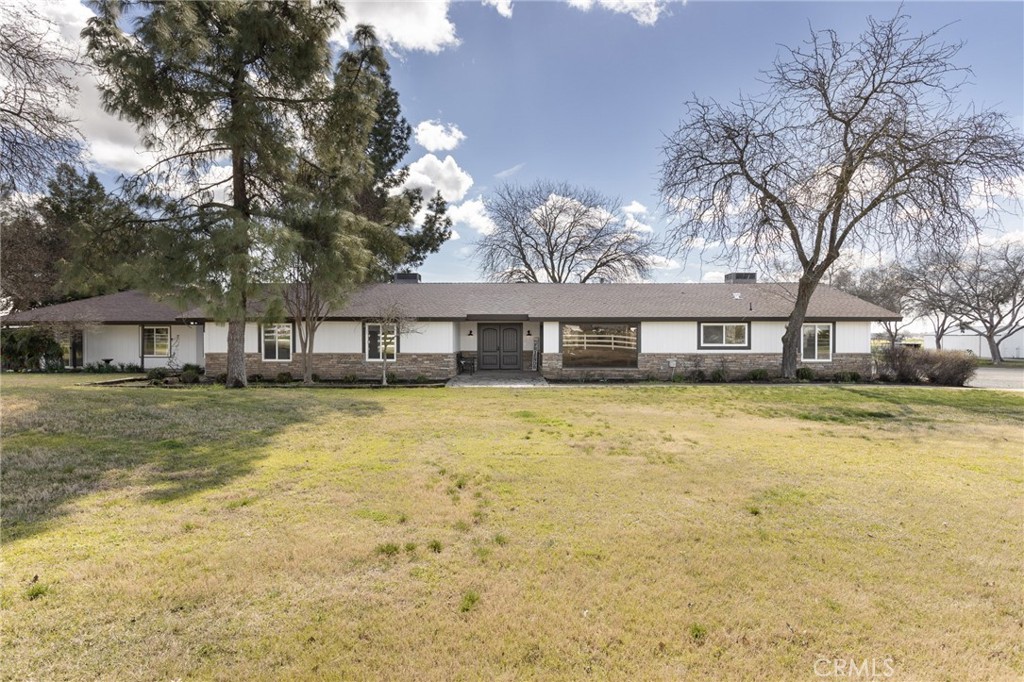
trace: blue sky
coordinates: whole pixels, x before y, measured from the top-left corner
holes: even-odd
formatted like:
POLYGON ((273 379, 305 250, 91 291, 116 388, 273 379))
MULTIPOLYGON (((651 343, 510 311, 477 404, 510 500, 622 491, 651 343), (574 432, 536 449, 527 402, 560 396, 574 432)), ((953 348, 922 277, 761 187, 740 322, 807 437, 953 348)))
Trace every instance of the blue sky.
MULTIPOLYGON (((809 37, 809 29, 835 28, 843 39, 853 39, 865 28, 867 15, 888 18, 898 11, 897 3, 835 2, 711 2, 668 3, 657 0, 580 0, 537 2, 498 0, 456 2, 438 1, 345 3, 349 19, 338 35, 340 41, 356 22, 373 23, 392 56, 393 83, 399 92, 405 117, 421 132, 406 161, 413 166, 413 181, 430 190, 440 188, 449 200, 458 235, 420 268, 427 281, 479 280, 471 246, 487 223, 483 215, 488 193, 504 180, 524 184, 544 178, 592 187, 633 207, 635 218, 661 235, 667 222, 658 207, 657 185, 663 139, 675 126, 690 95, 729 101, 741 91, 760 93, 759 72, 769 67, 783 45, 795 45, 809 37)), ((974 68, 974 77, 962 93, 963 103, 1001 109, 1024 129, 1024 2, 907 2, 902 6, 916 32, 946 27, 940 35, 945 41, 966 43, 957 61, 974 68)), ((83 79, 79 104, 83 131, 90 144, 94 165, 108 180, 138 167, 141 157, 134 130, 100 111, 94 86, 83 79)), ((715 279, 726 269, 721 264, 702 264, 694 256, 655 270, 658 282, 715 279)), ((76 0, 56 0, 46 7, 70 41, 92 13, 76 0)), ((1010 230, 1023 230, 1019 215, 1005 225, 1010 230)))
MULTIPOLYGON (((677 125, 683 101, 692 94, 729 101, 740 91, 760 92, 759 71, 768 67, 783 45, 794 45, 807 38, 809 28, 833 28, 851 40, 863 30, 868 14, 888 19, 899 7, 894 3, 772 2, 696 2, 670 5, 654 25, 643 25, 628 15, 594 8, 585 13, 556 2, 515 2, 510 19, 479 3, 454 3, 448 12, 461 43, 436 53, 402 51, 391 67, 405 113, 413 124, 430 119, 457 126, 466 138, 451 151, 434 152, 440 159, 449 154, 474 181, 463 199, 483 198, 502 179, 495 176, 503 170, 520 168, 504 180, 526 184, 540 177, 591 186, 628 204, 636 200, 650 210, 639 218, 660 233, 666 222, 658 209, 657 186, 663 136, 677 125)), ((963 89, 964 100, 1001 108, 1021 123, 1024 112, 1024 3, 910 3, 904 6, 916 30, 930 30, 949 24, 942 34, 948 41, 967 41, 959 62, 974 66, 973 84, 963 89)), ((434 281, 479 278, 468 249, 478 233, 463 223, 457 226, 460 239, 450 242, 421 268, 425 278, 434 281)), ((694 258, 655 273, 660 282, 714 278, 722 265, 702 265, 694 258)), ((414 161, 427 150, 416 146, 409 158, 414 161)))

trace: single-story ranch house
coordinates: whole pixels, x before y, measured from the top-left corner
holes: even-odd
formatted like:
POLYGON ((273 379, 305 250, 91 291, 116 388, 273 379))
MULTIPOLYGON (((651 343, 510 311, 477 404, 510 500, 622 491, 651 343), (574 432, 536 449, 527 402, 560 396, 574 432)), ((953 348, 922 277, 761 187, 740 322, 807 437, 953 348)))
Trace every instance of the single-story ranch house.
MULTIPOLYGON (((418 275, 399 275, 393 283, 367 285, 327 317, 315 335, 314 372, 324 379, 379 377, 384 358, 398 378, 446 379, 457 373, 459 359, 475 358, 478 370, 534 370, 551 379, 669 378, 698 369, 710 373, 719 368, 735 378, 760 367, 776 373, 781 363, 782 337, 797 285, 758 282, 751 273, 733 273, 722 283, 678 284, 422 283, 418 275)), ((181 310, 136 290, 14 313, 2 321, 6 325, 51 324, 64 331, 68 364, 131 363, 148 368, 196 363, 213 376, 226 370, 227 325, 204 315, 200 309, 181 310)), ((813 294, 802 336, 801 363, 825 375, 844 370, 871 374, 870 342, 872 321, 898 320, 900 315, 823 285, 813 294)), ((274 377, 283 372, 302 375, 294 320, 251 320, 245 327, 247 373, 274 377)))

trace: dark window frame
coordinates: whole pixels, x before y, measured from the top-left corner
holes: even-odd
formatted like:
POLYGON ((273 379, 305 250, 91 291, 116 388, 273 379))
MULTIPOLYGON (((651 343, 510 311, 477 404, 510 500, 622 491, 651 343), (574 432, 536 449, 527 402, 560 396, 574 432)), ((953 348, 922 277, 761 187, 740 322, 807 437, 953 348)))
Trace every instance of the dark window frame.
POLYGON ((383 352, 380 357, 372 358, 369 355, 369 330, 371 326, 380 327, 390 327, 393 331, 393 335, 395 339, 395 350, 393 355, 386 358, 386 361, 391 362, 395 361, 401 352, 401 335, 399 332, 398 325, 394 323, 388 323, 368 321, 363 323, 362 336, 362 353, 363 357, 366 362, 386 362, 383 352))
POLYGON ((141 356, 148 358, 169 358, 171 354, 172 342, 171 329, 171 325, 143 325, 141 328, 141 356), (166 330, 166 335, 167 353, 156 353, 156 339, 155 330, 162 330, 166 330), (154 330, 153 343, 153 353, 146 353, 146 340, 147 330, 154 330))
MULTIPOLYGON (((277 323, 273 324, 261 324, 259 331, 260 354, 261 358, 264 362, 291 362, 295 353, 296 331, 294 323, 277 323), (269 358, 266 355, 266 331, 271 328, 275 329, 279 327, 286 327, 290 328, 289 355, 288 359, 281 359, 277 357, 269 358)), ((278 347, 277 343, 274 344, 275 354, 278 347)), ((275 341, 278 340, 275 334, 275 341)))
POLYGON ((605 321, 599 320, 590 320, 567 322, 559 321, 558 350, 562 358, 562 367, 568 369, 591 369, 595 370, 608 369, 637 369, 639 365, 639 357, 642 347, 641 342, 642 326, 640 321, 605 321), (636 345, 636 362, 631 365, 565 365, 564 330, 567 325, 572 326, 592 325, 619 326, 635 327, 636 345))
MULTIPOLYGON (((810 321, 806 320, 801 324, 800 343, 800 356, 799 358, 801 362, 817 363, 832 362, 836 354, 836 321, 810 321), (830 326, 830 356, 826 359, 817 358, 811 359, 804 358, 804 328, 808 326, 813 326, 817 327, 826 326, 830 326)), ((815 333, 815 353, 817 356, 817 330, 815 333)))
POLYGON ((697 350, 728 350, 732 351, 751 350, 751 336, 752 330, 750 321, 743 322, 703 321, 698 321, 697 326, 697 350), (745 344, 741 345, 731 344, 705 344, 703 341, 703 328, 706 326, 723 326, 723 341, 725 337, 724 327, 728 325, 733 326, 745 326, 745 344))

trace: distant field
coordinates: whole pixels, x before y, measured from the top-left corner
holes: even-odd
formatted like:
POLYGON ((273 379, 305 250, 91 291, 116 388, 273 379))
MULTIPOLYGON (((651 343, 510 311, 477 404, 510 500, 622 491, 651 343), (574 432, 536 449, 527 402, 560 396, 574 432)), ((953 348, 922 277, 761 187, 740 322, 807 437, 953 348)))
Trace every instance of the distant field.
POLYGON ((1024 672, 1024 396, 989 391, 824 385, 726 385, 490 390, 159 389, 78 387, 81 377, 3 375, 1 674, 4 679, 399 679, 823 679, 819 674, 871 663, 877 680, 1020 679, 1024 672))

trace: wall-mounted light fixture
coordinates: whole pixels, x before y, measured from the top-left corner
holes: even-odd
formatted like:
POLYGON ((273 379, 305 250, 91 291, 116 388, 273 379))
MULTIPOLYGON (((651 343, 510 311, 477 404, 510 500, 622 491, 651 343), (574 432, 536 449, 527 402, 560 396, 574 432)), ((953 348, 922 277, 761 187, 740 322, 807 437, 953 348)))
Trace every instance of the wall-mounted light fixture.
POLYGON ((526 335, 527 337, 531 337, 532 336, 532 332, 531 330, 527 330, 526 335))
POLYGON ((473 330, 471 328, 468 333, 469 338, 470 337, 474 336, 473 330))

